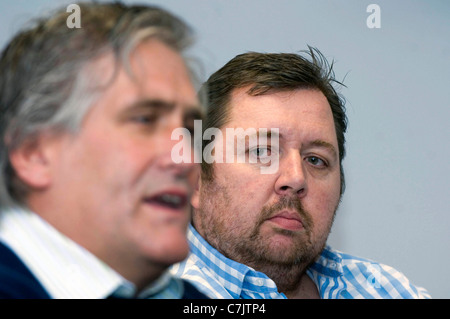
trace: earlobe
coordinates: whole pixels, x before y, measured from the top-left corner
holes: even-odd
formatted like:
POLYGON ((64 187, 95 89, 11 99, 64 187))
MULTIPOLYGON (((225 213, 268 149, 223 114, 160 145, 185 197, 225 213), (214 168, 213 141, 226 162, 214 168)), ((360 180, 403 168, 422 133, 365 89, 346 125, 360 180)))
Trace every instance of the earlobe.
POLYGON ((49 161, 38 139, 31 142, 27 142, 10 152, 9 157, 10 162, 19 179, 31 188, 38 189, 46 188, 50 183, 50 172, 49 161))
POLYGON ((191 200, 191 205, 194 207, 192 208, 198 209, 199 207, 200 195, 201 179, 200 174, 198 174, 197 181, 195 184, 194 191, 191 200))

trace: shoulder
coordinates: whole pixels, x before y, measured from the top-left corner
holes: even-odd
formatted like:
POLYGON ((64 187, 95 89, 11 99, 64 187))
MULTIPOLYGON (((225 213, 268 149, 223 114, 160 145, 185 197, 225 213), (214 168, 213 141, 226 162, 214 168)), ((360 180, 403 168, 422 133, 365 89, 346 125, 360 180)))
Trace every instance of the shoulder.
POLYGON ((209 297, 208 297, 197 289, 194 285, 189 282, 185 280, 182 280, 184 288, 184 291, 182 299, 209 299, 209 297))
POLYGON ((218 279, 214 272, 212 272, 210 268, 206 266, 204 262, 198 258, 194 253, 190 253, 187 259, 180 263, 174 265, 170 268, 170 272, 176 277, 180 278, 192 285, 197 289, 210 298, 218 299, 231 298, 229 292, 224 288, 222 283, 218 279))
POLYGON ((23 263, 10 248, 0 242, 0 282, 2 283, 0 286, 0 298, 5 299, 46 299, 51 298, 42 286, 23 263))
POLYGON ((401 272, 390 266, 367 259, 347 254, 327 247, 325 252, 335 256, 340 260, 342 277, 347 286, 347 292, 354 298, 389 298, 412 299, 424 299, 431 298, 430 294, 423 288, 416 286, 401 272))

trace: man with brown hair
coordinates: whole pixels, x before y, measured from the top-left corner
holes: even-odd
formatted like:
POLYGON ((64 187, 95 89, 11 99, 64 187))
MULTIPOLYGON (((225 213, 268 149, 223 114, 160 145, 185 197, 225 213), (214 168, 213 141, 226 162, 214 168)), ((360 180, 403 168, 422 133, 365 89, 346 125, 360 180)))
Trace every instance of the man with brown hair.
POLYGON ((80 4, 82 28, 69 28, 65 9, 37 22, 35 26, 18 34, 2 52, 0 65, 0 298, 197 298, 204 297, 193 286, 170 275, 166 268, 188 256, 186 227, 190 218, 188 202, 192 192, 192 176, 196 170, 195 164, 187 163, 176 164, 171 159, 171 132, 177 127, 191 127, 195 119, 200 117, 198 102, 189 71, 181 54, 190 41, 190 30, 180 19, 157 7, 91 3, 80 4))
MULTIPOLYGON (((226 136, 230 129, 255 130, 259 132, 274 132, 278 138, 275 143, 271 139, 253 146, 248 142, 248 136, 234 136, 236 145, 244 138, 246 161, 231 161, 203 162, 200 181, 191 202, 194 208, 192 222, 188 234, 192 252, 186 261, 173 267, 173 273, 190 280, 203 292, 215 298, 425 298, 430 296, 424 289, 415 287, 401 274, 390 267, 339 252, 326 245, 336 212, 345 188, 342 160, 345 154, 345 134, 347 125, 343 98, 337 93, 333 85, 339 83, 334 78, 332 68, 318 50, 310 48, 306 57, 298 54, 267 54, 251 52, 237 56, 210 77, 203 87, 202 94, 207 100, 207 113, 204 131, 214 127, 226 136), (262 174, 260 168, 266 164, 268 158, 278 161, 278 170, 271 174, 262 174), (256 157, 258 161, 249 161, 256 157)), ((203 147, 213 145, 218 153, 228 155, 220 138, 210 142, 204 141, 203 147)))

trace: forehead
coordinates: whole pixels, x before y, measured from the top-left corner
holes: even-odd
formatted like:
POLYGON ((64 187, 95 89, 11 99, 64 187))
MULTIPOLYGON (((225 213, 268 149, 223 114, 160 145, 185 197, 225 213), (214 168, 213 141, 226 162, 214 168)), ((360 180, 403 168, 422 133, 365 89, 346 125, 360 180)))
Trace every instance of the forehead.
POLYGON ((189 72, 181 55, 157 39, 151 39, 143 42, 136 47, 123 63, 118 64, 113 55, 109 54, 102 57, 93 62, 88 68, 89 77, 93 87, 100 88, 96 104, 107 105, 109 109, 116 107, 124 106, 139 102, 139 100, 158 100, 172 104, 190 108, 198 105, 196 94, 189 72))
POLYGON ((279 128, 281 133, 297 133, 301 131, 314 130, 320 133, 321 130, 323 134, 333 134, 334 130, 334 121, 330 106, 325 96, 319 90, 311 89, 302 89, 290 91, 285 91, 255 96, 252 96, 246 93, 249 88, 242 88, 236 90, 232 93, 229 105, 231 110, 229 120, 227 126, 249 128, 249 127, 260 128, 279 128))
POLYGON ((193 104, 196 100, 196 93, 192 83, 190 74, 183 58, 180 54, 162 42, 156 39, 150 39, 138 45, 130 57, 130 66, 132 75, 143 88, 147 86, 155 91, 155 94, 167 95, 172 100, 178 99, 189 100, 193 104), (170 84, 171 90, 166 89, 168 83, 170 84))

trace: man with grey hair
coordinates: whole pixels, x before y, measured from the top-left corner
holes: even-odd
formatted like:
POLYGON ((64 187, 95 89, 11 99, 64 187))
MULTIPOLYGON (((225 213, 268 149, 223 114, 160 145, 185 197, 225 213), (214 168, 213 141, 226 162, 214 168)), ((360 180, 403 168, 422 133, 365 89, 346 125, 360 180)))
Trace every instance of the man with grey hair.
POLYGON ((190 41, 190 30, 180 19, 157 7, 96 3, 79 5, 81 12, 81 28, 70 28, 67 24, 68 12, 61 10, 14 37, 2 53, 0 66, 0 298, 204 298, 190 283, 169 276, 167 267, 186 258, 189 249, 186 237, 193 176, 196 172, 196 164, 186 163, 175 164, 171 159, 171 132, 178 127, 190 127, 201 115, 194 87, 182 53, 190 41))

